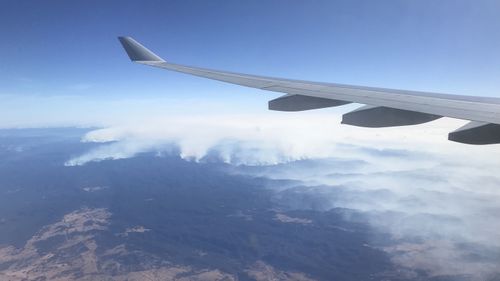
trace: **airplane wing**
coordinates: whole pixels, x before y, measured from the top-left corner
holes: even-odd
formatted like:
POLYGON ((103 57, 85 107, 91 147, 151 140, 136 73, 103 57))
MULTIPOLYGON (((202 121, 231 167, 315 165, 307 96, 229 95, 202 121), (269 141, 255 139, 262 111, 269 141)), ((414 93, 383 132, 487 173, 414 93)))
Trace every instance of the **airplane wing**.
POLYGON ((130 37, 119 37, 119 40, 130 58, 134 62, 151 66, 258 89, 282 93, 286 94, 270 101, 268 109, 282 111, 299 111, 344 105, 350 103, 358 103, 366 105, 343 115, 342 124, 376 128, 381 127, 402 126, 419 124, 435 120, 442 117, 449 117, 472 121, 464 126, 450 133, 447 139, 457 142, 471 144, 491 144, 500 143, 500 98, 454 95, 422 92, 369 87, 286 79, 237 73, 182 65, 167 62, 130 37))

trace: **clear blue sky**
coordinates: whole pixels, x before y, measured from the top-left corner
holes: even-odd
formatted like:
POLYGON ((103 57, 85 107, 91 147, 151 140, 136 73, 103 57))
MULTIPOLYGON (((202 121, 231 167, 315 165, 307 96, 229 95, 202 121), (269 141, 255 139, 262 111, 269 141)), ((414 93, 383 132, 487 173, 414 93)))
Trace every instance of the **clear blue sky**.
MULTIPOLYGON (((174 62, 226 70, 309 80, 475 95, 500 96, 500 2, 496 0, 487 1, 455 0, 429 0, 409 1, 393 0, 297 1, 293 0, 231 1, 180 0, 176 1, 36 1, 2 0, 0 4, 0 95, 20 96, 31 95, 43 96, 78 95, 90 100, 169 96, 196 97, 203 96, 230 104, 232 99, 254 99, 252 94, 257 91, 131 64, 115 38, 120 35, 130 35, 166 59, 174 62)), ((259 102, 275 95, 266 93, 254 96, 259 102)))

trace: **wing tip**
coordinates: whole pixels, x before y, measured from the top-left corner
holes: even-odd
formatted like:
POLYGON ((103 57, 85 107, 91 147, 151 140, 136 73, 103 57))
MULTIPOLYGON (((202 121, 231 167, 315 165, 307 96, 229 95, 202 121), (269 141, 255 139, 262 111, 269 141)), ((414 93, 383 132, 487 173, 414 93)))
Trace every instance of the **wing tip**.
POLYGON ((145 61, 154 62, 163 62, 164 60, 160 57, 151 51, 129 36, 119 36, 118 39, 122 45, 130 59, 135 62, 145 61))

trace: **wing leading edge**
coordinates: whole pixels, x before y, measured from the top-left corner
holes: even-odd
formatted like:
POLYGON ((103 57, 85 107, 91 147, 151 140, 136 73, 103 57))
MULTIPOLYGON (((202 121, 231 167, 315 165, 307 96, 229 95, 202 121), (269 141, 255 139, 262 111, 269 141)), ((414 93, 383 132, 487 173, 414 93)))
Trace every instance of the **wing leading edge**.
POLYGON ((500 99, 496 98, 453 95, 369 87, 304 81, 252 75, 181 65, 167 62, 130 37, 118 37, 121 43, 132 61, 138 63, 206 78, 269 91, 284 93, 285 95, 269 102, 269 109, 283 111, 299 111, 344 105, 350 103, 359 103, 368 105, 345 114, 341 123, 365 127, 383 127, 412 125, 419 124, 435 120, 441 117, 449 117, 471 121, 470 123, 450 133, 448 139, 457 142, 472 144, 489 144, 500 143, 500 99))

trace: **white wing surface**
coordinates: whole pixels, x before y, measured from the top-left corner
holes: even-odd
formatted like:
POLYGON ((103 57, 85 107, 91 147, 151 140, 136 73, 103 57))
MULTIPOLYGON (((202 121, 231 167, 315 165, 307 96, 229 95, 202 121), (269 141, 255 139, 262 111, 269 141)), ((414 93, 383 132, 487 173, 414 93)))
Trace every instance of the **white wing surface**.
POLYGON ((118 37, 121 43, 132 61, 138 63, 197 76, 263 90, 285 93, 286 94, 269 102, 269 109, 283 111, 299 111, 344 105, 350 103, 358 103, 367 105, 343 115, 342 123, 352 125, 366 127, 383 127, 413 125, 428 122, 443 117, 450 117, 472 121, 449 134, 449 139, 458 142, 472 144, 489 144, 500 143, 500 98, 455 95, 421 92, 339 84, 304 81, 252 75, 174 64, 164 60, 130 37, 118 37))

